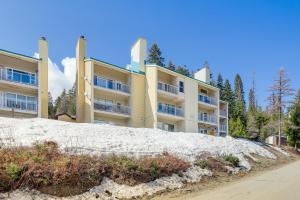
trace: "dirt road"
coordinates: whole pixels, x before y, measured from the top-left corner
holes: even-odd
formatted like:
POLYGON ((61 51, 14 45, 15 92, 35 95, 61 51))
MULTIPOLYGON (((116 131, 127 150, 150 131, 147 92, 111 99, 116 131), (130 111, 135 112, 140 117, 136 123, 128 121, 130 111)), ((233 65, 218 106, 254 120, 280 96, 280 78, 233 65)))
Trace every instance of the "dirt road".
POLYGON ((297 161, 281 168, 266 172, 266 173, 243 179, 237 182, 230 183, 221 187, 210 190, 204 190, 199 192, 193 193, 180 197, 172 198, 168 198, 174 200, 300 200, 300 161, 297 161))

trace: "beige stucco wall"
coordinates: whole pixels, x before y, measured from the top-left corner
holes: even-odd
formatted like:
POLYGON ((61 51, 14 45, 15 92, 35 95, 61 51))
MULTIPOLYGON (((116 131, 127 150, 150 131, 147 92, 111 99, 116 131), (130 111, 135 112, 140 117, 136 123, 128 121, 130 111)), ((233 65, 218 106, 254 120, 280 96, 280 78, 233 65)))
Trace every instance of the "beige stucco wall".
POLYGON ((131 93, 130 100, 131 116, 130 121, 130 125, 133 127, 145 127, 145 75, 132 73, 131 75, 130 82, 131 93))
POLYGON ((18 118, 33 118, 37 117, 37 114, 30 114, 32 113, 28 114, 30 113, 18 112, 16 109, 13 113, 12 110, 0 110, 0 116, 3 117, 18 118))
POLYGON ((185 111, 184 130, 186 132, 198 132, 198 97, 197 91, 196 93, 198 87, 198 83, 194 80, 187 78, 186 78, 184 82, 185 86, 185 111))
POLYGON ((157 127, 157 77, 158 79, 157 72, 157 67, 146 67, 146 73, 145 90, 146 94, 145 95, 145 126, 148 128, 153 128, 157 127))
POLYGON ((94 120, 94 113, 93 115, 94 109, 93 103, 94 101, 94 97, 93 80, 94 62, 92 61, 86 61, 85 63, 84 74, 85 72, 84 81, 84 90, 82 94, 83 94, 84 100, 83 106, 84 108, 84 117, 83 122, 93 122, 94 120))

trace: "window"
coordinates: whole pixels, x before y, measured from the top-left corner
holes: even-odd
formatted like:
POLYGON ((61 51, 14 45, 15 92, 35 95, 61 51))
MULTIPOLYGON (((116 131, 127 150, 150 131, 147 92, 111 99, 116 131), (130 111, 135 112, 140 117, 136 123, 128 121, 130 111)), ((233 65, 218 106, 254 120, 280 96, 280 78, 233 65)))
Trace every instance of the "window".
POLYGON ((118 83, 116 83, 116 88, 117 90, 121 90, 122 88, 122 87, 121 83, 116 82, 118 83))
POLYGON ((184 93, 184 82, 183 81, 179 81, 179 91, 183 93, 184 93))
POLYGON ((6 99, 7 107, 10 108, 15 108, 16 104, 16 94, 8 93, 6 95, 6 99))
POLYGON ((207 96, 208 92, 209 91, 202 89, 199 91, 203 94, 206 94, 207 96))
POLYGON ((203 128, 199 128, 198 131, 199 133, 204 134, 208 134, 208 130, 203 128))
POLYGON ((17 95, 17 101, 16 108, 23 110, 26 110, 26 96, 21 95, 17 95))
POLYGON ((34 73, 30 73, 16 70, 9 68, 7 70, 7 80, 9 80, 21 83, 27 84, 36 85, 36 74, 34 73))
POLYGON ((174 124, 170 124, 161 122, 158 122, 157 127, 159 129, 171 132, 174 132, 175 130, 175 125, 174 124))

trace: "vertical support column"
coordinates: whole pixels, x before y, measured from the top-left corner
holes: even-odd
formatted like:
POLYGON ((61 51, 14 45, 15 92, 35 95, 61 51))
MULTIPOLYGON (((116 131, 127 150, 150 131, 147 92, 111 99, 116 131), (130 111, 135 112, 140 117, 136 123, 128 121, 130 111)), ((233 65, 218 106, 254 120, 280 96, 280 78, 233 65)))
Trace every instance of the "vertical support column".
POLYGON ((77 43, 76 50, 76 84, 77 88, 76 95, 76 121, 79 122, 84 122, 84 99, 85 99, 84 95, 85 91, 84 86, 85 79, 84 81, 85 69, 85 63, 84 61, 86 53, 86 42, 84 36, 81 36, 78 41, 77 43))
POLYGON ((45 37, 41 37, 39 40, 39 55, 40 59, 38 63, 38 117, 44 118, 48 118, 48 44, 45 37))

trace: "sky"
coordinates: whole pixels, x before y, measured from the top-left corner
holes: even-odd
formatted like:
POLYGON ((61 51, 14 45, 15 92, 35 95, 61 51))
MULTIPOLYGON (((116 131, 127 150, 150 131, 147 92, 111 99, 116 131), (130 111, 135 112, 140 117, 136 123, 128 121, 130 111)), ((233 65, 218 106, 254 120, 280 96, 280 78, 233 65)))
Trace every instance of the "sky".
POLYGON ((75 46, 80 35, 84 35, 87 41, 87 56, 96 58, 124 67, 130 63, 130 48, 137 38, 144 37, 148 42, 148 49, 154 42, 158 44, 166 61, 172 60, 176 65, 187 65, 190 69, 195 70, 202 66, 205 60, 208 60, 215 79, 220 72, 224 79, 229 79, 233 87, 235 74, 239 73, 243 80, 246 98, 255 73, 256 91, 259 104, 263 106, 267 105, 268 91, 279 68, 284 67, 292 80, 291 84, 294 89, 300 89, 300 0, 167 0, 127 0, 93 1, 85 0, 69 1, 53 0, 49 1, 21 0, 2 0, 0 8, 1 17, 0 42, 0 49, 8 50, 33 56, 37 51, 37 40, 44 35, 49 43, 49 56, 50 60, 49 73, 49 88, 56 98, 63 88, 70 88, 74 81, 75 65, 75 46))

